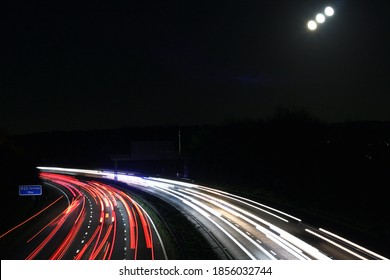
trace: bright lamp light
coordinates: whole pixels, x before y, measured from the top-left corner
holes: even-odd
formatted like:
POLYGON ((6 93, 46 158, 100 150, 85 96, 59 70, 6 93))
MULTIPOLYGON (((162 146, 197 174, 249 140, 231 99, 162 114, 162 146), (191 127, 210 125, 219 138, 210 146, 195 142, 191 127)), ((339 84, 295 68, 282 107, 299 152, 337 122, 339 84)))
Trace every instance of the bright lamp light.
POLYGON ((320 13, 316 15, 316 21, 321 24, 322 23, 326 22, 325 21, 325 16, 321 13, 320 13))
POLYGON ((317 28, 317 24, 314 20, 310 20, 307 24, 308 29, 312 31, 316 30, 317 28))
POLYGON ((329 17, 334 15, 334 9, 332 7, 328 6, 327 8, 326 6, 324 13, 325 11, 325 15, 329 17))

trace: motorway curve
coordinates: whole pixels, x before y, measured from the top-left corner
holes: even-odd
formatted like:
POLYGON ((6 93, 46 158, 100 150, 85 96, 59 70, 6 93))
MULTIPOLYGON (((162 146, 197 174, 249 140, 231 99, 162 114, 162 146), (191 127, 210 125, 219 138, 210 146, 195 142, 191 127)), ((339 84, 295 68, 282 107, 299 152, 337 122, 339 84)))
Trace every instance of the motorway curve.
POLYGON ((40 176, 46 187, 51 188, 58 193, 58 197, 46 207, 23 222, 0 236, 0 241, 7 245, 17 239, 17 245, 11 248, 7 256, 13 259, 47 259, 51 260, 60 259, 76 260, 113 259, 166 259, 166 253, 161 239, 151 219, 144 209, 126 193, 108 184, 92 180, 80 180, 71 175, 41 172, 40 176))
MULTIPOLYGON (((200 225, 206 229, 206 233, 210 233, 223 250, 226 258, 235 259, 263 259, 276 260, 281 259, 320 260, 347 259, 351 260, 358 259, 364 260, 371 259, 388 259, 383 256, 322 228, 315 228, 307 224, 297 217, 252 200, 219 190, 191 183, 152 177, 143 178, 121 174, 116 175, 118 180, 162 198, 198 221, 200 225)), ((109 178, 115 176, 106 171, 105 176, 109 178)))
POLYGON ((119 174, 109 171, 61 168, 53 167, 38 167, 45 184, 54 188, 58 188, 68 197, 68 205, 64 211, 35 234, 31 252, 25 258, 74 259, 167 259, 162 240, 149 215, 129 195, 117 188, 94 179, 82 181, 76 178, 100 178, 126 183, 129 189, 134 188, 158 197, 172 205, 191 220, 210 243, 221 259, 254 260, 329 260, 338 259, 355 260, 388 259, 381 255, 323 228, 312 227, 299 218, 250 199, 212 188, 192 183, 161 178, 136 176, 131 174, 119 174), (49 250, 54 246, 48 246, 63 224, 67 228, 58 239, 54 250, 49 250))

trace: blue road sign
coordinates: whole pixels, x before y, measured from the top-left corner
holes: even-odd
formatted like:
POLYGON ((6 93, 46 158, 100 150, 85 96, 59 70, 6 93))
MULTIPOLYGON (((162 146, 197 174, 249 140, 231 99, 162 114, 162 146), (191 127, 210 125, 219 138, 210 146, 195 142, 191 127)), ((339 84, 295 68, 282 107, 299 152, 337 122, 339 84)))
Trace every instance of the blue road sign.
POLYGON ((22 196, 27 196, 42 195, 42 186, 40 185, 20 185, 19 188, 19 195, 22 196))

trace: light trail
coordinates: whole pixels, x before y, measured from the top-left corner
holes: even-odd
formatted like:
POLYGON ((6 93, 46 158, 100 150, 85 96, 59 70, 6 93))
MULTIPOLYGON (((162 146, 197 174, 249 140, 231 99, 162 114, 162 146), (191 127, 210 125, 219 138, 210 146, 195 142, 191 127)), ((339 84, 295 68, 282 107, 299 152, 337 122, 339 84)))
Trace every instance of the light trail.
MULTIPOLYGON (((156 225, 151 226, 151 218, 141 206, 128 195, 122 191, 110 185, 93 180, 85 180, 81 181, 69 173, 82 172, 83 176, 87 174, 100 174, 100 172, 88 171, 84 172, 77 169, 66 170, 53 168, 41 170, 40 176, 45 186, 57 190, 60 195, 55 201, 23 222, 4 233, 0 238, 9 236, 23 226, 27 226, 29 222, 39 221, 41 214, 53 207, 65 196, 68 200, 68 205, 61 210, 56 216, 43 225, 32 227, 35 231, 24 242, 29 245, 21 249, 27 251, 25 259, 123 259, 123 257, 137 259, 142 255, 142 259, 155 259, 155 251, 153 237, 154 232, 158 237, 156 225), (128 222, 118 223, 118 215, 125 215, 128 222), (119 243, 117 236, 119 228, 125 235, 125 239, 121 238, 119 243), (130 242, 128 247, 125 242, 130 242)), ((159 236, 159 247, 164 245, 159 236)))
POLYGON ((350 250, 343 246, 319 234, 312 231, 313 230, 306 229, 305 230, 311 234, 320 238, 332 244, 349 253, 363 260, 367 260, 368 259, 364 257, 359 254, 356 253, 351 250, 350 250))
POLYGON ((320 228, 319 229, 319 230, 329 235, 346 243, 363 251, 368 254, 372 255, 378 258, 378 259, 387 260, 389 259, 385 257, 359 245, 340 236, 330 232, 324 229, 320 228))
POLYGON ((255 208, 261 211, 265 212, 278 218, 284 221, 288 222, 289 221, 285 219, 263 209, 253 206, 255 205, 262 206, 260 207, 266 208, 273 211, 295 220, 299 222, 302 220, 298 218, 286 213, 279 210, 252 200, 236 195, 226 192, 220 190, 214 189, 207 187, 194 184, 166 179, 155 178, 153 177, 149 177, 147 178, 155 181, 159 181, 171 184, 172 187, 172 183, 173 184, 186 187, 199 189, 202 190, 222 196, 239 202, 255 208), (250 202, 251 204, 247 203, 245 202, 250 202))
MULTIPOLYGON (((225 246, 231 255, 242 256, 244 255, 251 259, 273 259, 277 258, 288 259, 335 259, 330 255, 334 250, 338 250, 338 256, 344 256, 348 259, 349 254, 359 258, 367 258, 359 253, 363 251, 371 259, 386 259, 386 258, 353 242, 324 230, 320 228, 319 232, 326 234, 329 238, 310 230, 305 229, 301 219, 280 210, 247 198, 216 189, 191 183, 155 177, 145 177, 92 170, 88 170, 57 168, 50 168, 50 172, 65 173, 72 173, 85 176, 89 174, 94 177, 121 181, 129 185, 162 198, 184 212, 195 211, 199 222, 216 238, 225 246), (327 247, 320 247, 328 253, 322 251, 317 248, 325 240, 330 246, 328 252, 327 247), (241 252, 236 251, 238 248, 241 252)), ((105 190, 106 198, 100 201, 108 203, 105 208, 113 208, 117 201, 121 202, 127 214, 131 233, 130 246, 134 251, 138 251, 138 231, 142 232, 148 249, 151 242, 151 228, 148 215, 129 199, 118 193, 118 189, 99 186, 100 182, 93 185, 105 190), (143 230, 138 229, 138 223, 143 230), (138 217, 139 221, 134 217, 138 217)), ((39 168, 44 171, 49 170, 44 167, 39 168)))
POLYGON ((12 228, 0 236, 0 239, 7 235, 13 231, 19 228, 27 223, 38 216, 42 213, 47 210, 55 204, 64 197, 61 196, 44 208, 24 221, 12 228))

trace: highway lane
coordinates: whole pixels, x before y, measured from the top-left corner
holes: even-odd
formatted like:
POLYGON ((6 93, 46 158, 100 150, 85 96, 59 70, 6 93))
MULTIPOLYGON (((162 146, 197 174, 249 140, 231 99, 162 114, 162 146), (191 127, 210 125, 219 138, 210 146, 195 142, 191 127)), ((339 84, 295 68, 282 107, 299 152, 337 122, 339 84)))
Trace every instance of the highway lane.
MULTIPOLYGON (((253 256, 259 248, 261 251, 270 252, 273 256, 266 254, 260 258, 295 259, 385 259, 385 257, 334 234, 321 228, 314 228, 302 221, 301 219, 246 198, 241 197, 203 186, 158 178, 147 178, 160 183, 157 184, 148 182, 150 187, 154 189, 162 189, 166 192, 172 193, 176 195, 180 194, 182 198, 195 202, 199 205, 205 204, 204 210, 210 207, 220 215, 213 215, 231 228, 238 227, 240 236, 246 234, 251 238, 250 242, 253 243, 253 240, 261 242, 261 248, 255 245, 255 251, 250 251, 253 256)), ((249 246, 246 246, 247 250, 251 250, 249 246)))
POLYGON ((43 172, 40 175, 44 183, 44 187, 56 189, 59 194, 58 201, 67 201, 55 211, 55 215, 50 207, 0 236, 0 243, 9 240, 17 240, 18 245, 13 247, 14 252, 7 255, 13 259, 135 259, 166 259, 166 255, 164 246, 155 226, 143 208, 127 194, 110 185, 92 180, 81 180, 69 175, 43 172), (21 233, 27 229, 29 233, 21 237, 21 233))
POLYGON ((160 178, 145 177, 123 174, 114 174, 110 172, 63 169, 50 170, 60 172, 104 178, 113 179, 124 182, 133 187, 157 196, 161 198, 196 220, 217 242, 228 258, 237 259, 300 259, 304 260, 317 259, 325 260, 340 259, 386 259, 385 257, 333 233, 325 229, 312 227, 297 217, 252 200, 215 189, 190 183, 160 178))
MULTIPOLYGON (((149 178, 141 186, 143 190, 158 196, 172 204, 176 207, 193 216, 212 233, 229 253, 233 259, 308 259, 310 258, 291 245, 280 238, 269 229, 265 228, 273 224, 260 217, 260 215, 251 213, 243 208, 241 208, 233 203, 222 199, 215 194, 216 190, 210 190, 209 193, 199 190, 191 184, 162 180, 155 178, 149 178)), ((139 188, 141 185, 127 181, 131 185, 139 188)), ((323 258, 327 257, 318 253, 317 258, 323 258)), ((126 178, 119 176, 118 180, 126 181, 126 178)), ((275 217, 266 213, 273 218, 275 217)))

